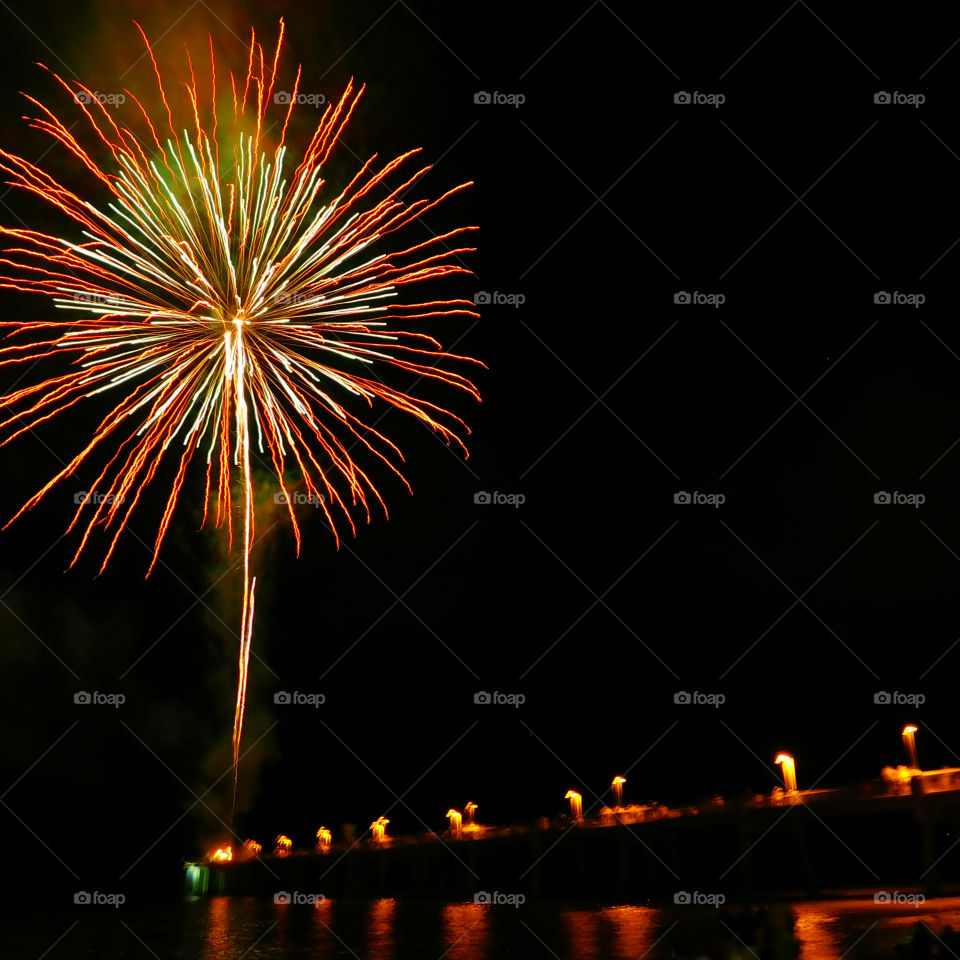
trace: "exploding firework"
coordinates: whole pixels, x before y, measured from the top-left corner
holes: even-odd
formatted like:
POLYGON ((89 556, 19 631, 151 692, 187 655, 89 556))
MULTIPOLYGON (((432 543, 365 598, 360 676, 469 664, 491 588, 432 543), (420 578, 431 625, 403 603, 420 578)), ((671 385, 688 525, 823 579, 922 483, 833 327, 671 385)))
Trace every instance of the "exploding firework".
POLYGON ((238 687, 233 734, 234 805, 254 613, 255 580, 249 563, 255 536, 253 458, 271 470, 300 548, 293 484, 322 510, 335 534, 341 525, 355 533, 354 513, 370 522, 372 505, 388 510, 372 479, 351 454, 355 448, 393 472, 410 489, 397 464, 404 460, 396 444, 351 411, 378 402, 406 412, 467 453, 459 434, 468 428, 456 414, 384 383, 378 369, 439 382, 479 398, 475 385, 448 363, 477 361, 449 353, 431 336, 407 329, 428 318, 476 315, 467 299, 399 302, 401 287, 469 271, 451 261, 474 248, 455 246, 472 227, 462 227, 386 253, 383 241, 468 184, 459 185, 435 200, 403 198, 430 167, 402 175, 396 172, 417 150, 381 165, 371 156, 341 190, 328 198, 323 170, 362 94, 350 81, 339 102, 329 104, 295 165, 288 160, 286 138, 299 90, 300 69, 290 95, 274 96, 284 22, 271 61, 252 33, 246 72, 219 86, 211 38, 208 76, 200 84, 188 53, 187 124, 179 129, 154 53, 141 27, 162 109, 154 120, 141 99, 126 90, 131 116, 125 119, 87 87, 48 71, 89 126, 89 148, 48 106, 25 94, 39 115, 24 118, 64 147, 91 177, 105 203, 85 199, 39 167, 0 149, 0 165, 10 184, 45 200, 72 221, 73 240, 28 229, 0 229, 14 243, 5 250, 0 287, 47 295, 68 318, 4 322, 9 343, 0 349, 0 365, 25 365, 24 379, 43 358, 64 356, 66 372, 13 388, 0 399, 0 446, 90 398, 104 394, 114 403, 72 459, 8 521, 36 505, 56 485, 94 462, 106 461, 68 526, 80 539, 71 567, 99 527, 109 536, 100 571, 106 566, 129 519, 168 456, 174 465, 146 576, 154 567, 193 461, 200 460, 204 476, 203 521, 225 527, 232 548, 234 501, 238 501, 243 577, 238 687))

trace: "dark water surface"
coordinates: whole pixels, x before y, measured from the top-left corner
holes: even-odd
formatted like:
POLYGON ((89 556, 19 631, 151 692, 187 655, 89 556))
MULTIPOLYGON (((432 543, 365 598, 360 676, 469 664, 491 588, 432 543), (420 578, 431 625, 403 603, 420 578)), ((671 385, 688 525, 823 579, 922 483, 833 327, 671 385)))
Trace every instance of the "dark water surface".
MULTIPOLYGON (((517 907, 463 903, 328 900, 315 905, 274 904, 270 899, 209 897, 158 908, 79 909, 56 919, 18 918, 4 922, 0 938, 0 958, 62 960, 156 957, 165 960, 236 960, 358 958, 365 960, 491 960, 505 956, 622 960, 657 960, 678 955, 695 956, 721 932, 728 940, 727 957, 755 956, 736 942, 737 921, 711 908, 666 906, 590 906, 532 903, 517 907)), ((938 935, 946 924, 960 929, 960 897, 932 900, 920 905, 875 904, 871 898, 796 904, 770 909, 776 925, 788 930, 791 917, 802 960, 854 960, 869 957, 892 957, 896 946, 909 940, 919 919, 927 921, 938 935)))

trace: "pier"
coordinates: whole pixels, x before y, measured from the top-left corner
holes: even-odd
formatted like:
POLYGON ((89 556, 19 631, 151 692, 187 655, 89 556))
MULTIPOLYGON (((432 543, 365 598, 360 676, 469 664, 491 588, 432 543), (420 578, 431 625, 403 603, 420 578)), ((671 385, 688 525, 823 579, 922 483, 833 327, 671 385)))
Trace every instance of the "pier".
POLYGON ((261 894, 296 891, 328 897, 414 897, 462 900, 496 894, 558 900, 586 899, 629 903, 645 899, 670 899, 689 890, 724 895, 727 901, 785 895, 819 898, 826 890, 915 890, 929 897, 941 894, 944 884, 960 884, 960 768, 923 772, 904 780, 877 779, 843 789, 785 792, 734 800, 716 798, 693 807, 606 807, 598 817, 543 820, 503 827, 484 826, 445 835, 422 834, 331 844, 325 851, 186 864, 188 890, 194 893, 261 894))

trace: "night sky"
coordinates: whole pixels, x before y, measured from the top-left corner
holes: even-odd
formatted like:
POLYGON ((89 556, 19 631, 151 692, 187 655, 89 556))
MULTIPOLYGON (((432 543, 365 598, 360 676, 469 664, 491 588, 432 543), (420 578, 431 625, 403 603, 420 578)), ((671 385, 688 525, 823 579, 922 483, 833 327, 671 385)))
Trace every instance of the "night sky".
MULTIPOLYGON (((369 87, 328 173, 333 190, 375 150, 386 159, 417 145, 434 165, 420 192, 434 196, 468 179, 476 184, 407 229, 409 239, 477 223, 471 276, 436 285, 447 296, 491 295, 479 321, 453 317, 429 325, 451 350, 483 359, 482 404, 417 383, 414 392, 449 406, 471 425, 469 461, 400 414, 376 408, 371 419, 403 449, 414 494, 367 459, 390 510, 336 544, 319 511, 304 506, 302 553, 279 515, 260 520, 256 625, 236 831, 268 845, 281 830, 306 847, 321 822, 335 830, 389 816, 393 833, 444 829, 446 809, 476 801, 481 823, 510 823, 563 812, 568 788, 581 790, 586 811, 610 802, 610 778, 625 774, 627 802, 688 803, 708 795, 768 792, 778 781, 775 753, 793 752, 801 787, 855 782, 903 760, 899 729, 913 721, 923 767, 960 765, 953 678, 960 655, 960 340, 955 277, 960 248, 959 28, 936 3, 821 9, 800 3, 676 6, 655 15, 630 4, 452 6, 438 3, 211 4, 39 3, 0 11, 2 147, 35 160, 50 144, 22 121, 21 89, 54 103, 54 87, 35 60, 102 91, 154 89, 132 20, 136 16, 170 65, 214 33, 220 54, 242 71, 249 23, 272 45, 278 16, 287 19, 286 73, 303 63, 302 90, 336 98, 352 75, 369 87), (274 703, 277 691, 324 694, 322 707, 274 703), (721 706, 674 703, 677 691, 724 695, 721 706), (878 691, 923 696, 922 706, 874 703, 878 691), (474 703, 476 692, 522 695, 522 705, 474 703), (504 495, 514 503, 476 503, 478 492, 504 495), (875 503, 879 491, 911 502, 875 503)), ((143 581, 170 477, 162 472, 102 576, 103 535, 69 572, 77 536, 63 536, 84 471, 0 535, 2 846, 38 888, 68 891, 108 882, 131 897, 177 890, 179 861, 226 839, 240 588, 219 531, 199 528, 203 473, 195 469, 153 576, 143 581), (122 707, 74 704, 76 691, 124 694, 122 707)), ((95 401, 2 449, 4 519, 77 452, 106 408, 95 401)), ((1 222, 53 230, 60 222, 28 198, 0 192, 1 222)), ((2 290, 5 319, 49 318, 51 303, 2 290)), ((96 198, 98 187, 56 148, 42 162, 96 198)), ((4 393, 23 370, 0 377, 4 393)))

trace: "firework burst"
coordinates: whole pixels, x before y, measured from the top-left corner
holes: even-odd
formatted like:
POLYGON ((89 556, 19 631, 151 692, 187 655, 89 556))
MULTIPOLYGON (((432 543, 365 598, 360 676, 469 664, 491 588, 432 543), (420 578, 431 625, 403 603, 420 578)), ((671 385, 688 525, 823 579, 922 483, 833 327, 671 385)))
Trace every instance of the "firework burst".
POLYGON ((291 96, 274 97, 283 31, 283 21, 271 62, 252 33, 246 75, 230 76, 228 96, 219 98, 212 40, 203 95, 188 54, 187 126, 178 130, 155 56, 141 28, 163 109, 158 122, 130 90, 131 117, 125 124, 87 86, 51 75, 85 117, 94 145, 91 153, 52 110, 25 94, 39 115, 24 118, 60 143, 97 182, 105 203, 86 200, 36 165, 0 149, 0 165, 9 183, 48 202, 73 222, 74 240, 27 229, 0 229, 11 242, 1 258, 0 286, 49 296, 68 318, 5 322, 8 343, 0 349, 0 366, 23 365, 25 380, 38 360, 63 355, 67 372, 14 388, 0 399, 0 446, 90 398, 104 393, 114 404, 68 463, 22 506, 10 523, 100 454, 107 460, 91 486, 98 496, 79 504, 70 526, 79 539, 71 567, 99 528, 109 535, 100 572, 166 456, 175 464, 147 573, 153 569, 194 460, 203 465, 203 522, 225 527, 233 544, 235 500, 239 509, 243 579, 238 688, 233 735, 234 801, 253 621, 255 582, 249 562, 255 534, 253 458, 270 466, 300 549, 300 531, 290 492, 304 486, 335 532, 343 524, 355 533, 355 513, 370 521, 372 504, 388 510, 372 479, 351 455, 355 448, 373 457, 408 485, 397 464, 404 460, 397 446, 347 407, 380 402, 411 415, 467 454, 459 435, 468 429, 454 413, 383 383, 377 367, 439 382, 479 398, 475 385, 448 363, 477 361, 447 353, 430 335, 406 329, 427 318, 475 314, 466 299, 399 302, 402 287, 468 271, 452 261, 474 248, 458 246, 466 226, 386 254, 381 243, 467 183, 434 200, 403 201, 404 195, 430 167, 406 175, 395 173, 417 150, 380 165, 374 155, 339 192, 329 198, 322 172, 361 95, 350 82, 338 103, 330 103, 295 166, 287 158, 286 136, 298 97, 300 69, 291 96))

